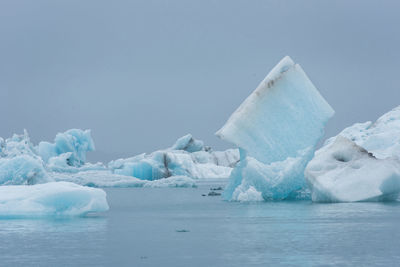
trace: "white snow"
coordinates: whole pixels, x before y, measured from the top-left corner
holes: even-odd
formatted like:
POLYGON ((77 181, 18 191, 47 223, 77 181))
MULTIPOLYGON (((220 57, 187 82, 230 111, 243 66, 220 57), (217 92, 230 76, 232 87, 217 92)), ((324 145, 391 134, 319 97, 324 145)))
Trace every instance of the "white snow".
POLYGON ((400 189, 400 161, 396 158, 377 159, 369 152, 343 136, 338 136, 328 144, 316 152, 314 158, 309 162, 305 171, 305 175, 312 192, 312 200, 318 202, 341 202, 372 201, 393 200, 397 199, 400 189))
MULTIPOLYGON (((339 135, 343 136, 353 141, 370 152, 376 157, 382 159, 389 157, 400 157, 400 106, 399 106, 380 117, 376 122, 357 123, 343 130, 339 135)), ((335 137, 326 140, 326 145, 334 141, 335 137)))

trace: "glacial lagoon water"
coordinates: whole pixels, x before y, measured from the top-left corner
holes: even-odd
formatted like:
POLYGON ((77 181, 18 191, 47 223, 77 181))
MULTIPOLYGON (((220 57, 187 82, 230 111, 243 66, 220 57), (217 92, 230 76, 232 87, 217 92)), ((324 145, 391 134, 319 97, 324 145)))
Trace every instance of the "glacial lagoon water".
POLYGON ((199 184, 198 188, 148 188, 106 189, 111 210, 103 214, 95 214, 84 218, 56 219, 0 219, 0 266, 275 266, 279 265, 306 266, 332 265, 349 266, 394 266, 400 262, 400 203, 358 203, 314 204, 308 201, 294 202, 244 203, 222 201, 219 196, 201 196, 208 193, 210 188, 222 185, 219 181, 206 181, 199 184))

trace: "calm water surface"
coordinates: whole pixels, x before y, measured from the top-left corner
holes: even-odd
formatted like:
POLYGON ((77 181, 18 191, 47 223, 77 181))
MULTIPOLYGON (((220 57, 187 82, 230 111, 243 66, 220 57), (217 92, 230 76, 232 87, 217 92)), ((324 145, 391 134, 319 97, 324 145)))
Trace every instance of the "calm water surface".
POLYGON ((198 188, 172 188, 154 189, 150 188, 106 189, 109 203, 111 208, 109 212, 84 218, 64 219, 18 219, 0 220, 0 266, 274 266, 278 265, 309 266, 329 265, 352 266, 366 265, 371 266, 395 266, 400 264, 400 203, 313 204, 309 202, 235 203, 222 201, 220 197, 201 196, 208 193, 210 187, 218 186, 218 181, 201 183, 198 188))

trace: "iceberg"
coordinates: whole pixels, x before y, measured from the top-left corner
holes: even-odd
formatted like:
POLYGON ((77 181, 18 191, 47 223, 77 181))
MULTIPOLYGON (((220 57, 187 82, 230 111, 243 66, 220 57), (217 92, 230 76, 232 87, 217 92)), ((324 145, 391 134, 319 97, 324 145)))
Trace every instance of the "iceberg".
POLYGON ((4 218, 15 217, 32 217, 55 216, 82 216, 92 212, 100 212, 107 211, 109 208, 106 198, 106 193, 100 189, 85 187, 71 183, 65 182, 52 182, 48 183, 35 185, 20 185, 0 186, 0 217, 4 218))
POLYGON ((264 163, 270 163, 284 160, 290 156, 295 156, 298 151, 314 147, 323 134, 324 126, 333 115, 334 111, 314 86, 300 66, 292 61, 287 55, 276 65, 256 89, 239 107, 231 116, 226 123, 216 134, 222 139, 232 143, 246 151, 248 155, 264 163))
POLYGON ((204 146, 202 141, 196 140, 189 134, 181 138, 170 148, 156 151, 150 154, 142 154, 129 158, 112 161, 108 164, 108 168, 115 174, 130 176, 145 180, 156 180, 173 176, 187 176, 195 179, 206 178, 228 178, 233 168, 239 160, 239 151, 236 149, 229 149, 225 151, 212 151, 212 149, 204 146))
POLYGON ((312 192, 312 200, 316 202, 345 202, 368 201, 381 201, 396 200, 400 192, 400 161, 396 158, 392 158, 378 159, 370 152, 348 139, 340 135, 316 152, 314 157, 308 164, 305 171, 305 175, 312 192))
POLYGON ((94 142, 91 136, 91 131, 89 130, 71 129, 63 133, 58 133, 55 138, 54 143, 44 142, 40 142, 38 146, 38 153, 41 158, 47 163, 51 158, 56 157, 68 153, 67 162, 68 165, 71 166, 79 167, 85 164, 86 160, 86 152, 95 150, 94 142))
POLYGON ((33 184, 46 182, 50 181, 46 171, 41 160, 31 156, 27 155, 21 155, 16 157, 8 158, 0 158, 0 184, 8 185, 15 184, 13 185, 24 184, 33 184))
MULTIPOLYGON (((130 158, 111 161, 107 166, 99 162, 94 164, 86 162, 86 152, 94 150, 94 142, 90 134, 90 130, 71 129, 63 133, 57 133, 54 143, 40 142, 38 146, 34 146, 30 141, 28 134, 25 130, 23 135, 15 135, 5 140, 0 138, 0 184, 8 185, 44 183, 54 181, 68 181, 83 185, 98 187, 142 187, 146 184, 141 180, 157 180, 172 177, 187 177, 195 179, 204 178, 228 178, 233 168, 239 160, 239 153, 237 149, 229 149, 225 151, 213 151, 210 147, 204 146, 203 142, 195 139, 189 134, 178 139, 172 147, 147 154, 141 154, 130 158)), ((162 183, 168 183, 165 179, 162 183)))
POLYGON ((194 139, 192 135, 188 134, 178 139, 175 143, 171 148, 171 150, 183 150, 189 152, 206 151, 210 149, 209 147, 205 147, 203 141, 194 139))
POLYGON ((196 182, 195 180, 189 177, 185 176, 170 176, 172 177, 151 181, 146 181, 143 185, 143 187, 158 188, 166 188, 164 187, 175 188, 175 187, 186 188, 197 187, 196 182))
POLYGON ((375 122, 357 123, 345 129, 336 136, 328 139, 322 148, 317 151, 314 158, 308 163, 305 173, 307 181, 310 186, 312 193, 312 200, 319 202, 339 202, 372 201, 392 200, 396 199, 400 191, 400 107, 397 107, 382 116, 375 122))
POLYGON ((305 190, 304 168, 313 155, 314 148, 323 135, 325 125, 335 112, 314 86, 300 66, 292 61, 289 57, 285 57, 276 65, 256 89, 239 107, 231 116, 225 124, 216 134, 222 139, 232 143, 240 148, 240 162, 232 172, 229 183, 224 193, 224 198, 228 200, 242 200, 247 199, 247 192, 259 192, 265 200, 296 199, 300 196, 306 196, 305 190))
POLYGON ((85 186, 94 187, 107 188, 111 187, 116 188, 141 187, 150 187, 154 188, 171 187, 196 187, 196 183, 194 179, 186 176, 173 176, 152 181, 139 179, 131 176, 120 175, 111 173, 111 171, 107 170, 98 170, 94 171, 83 171, 76 173, 59 173, 55 172, 48 174, 55 181, 66 181, 85 186))
POLYGON ((26 130, 24 130, 24 134, 20 135, 15 134, 10 138, 4 140, 1 137, 0 144, 0 184, 12 185, 19 184, 33 184, 51 181, 46 172, 42 159, 38 156, 26 130))

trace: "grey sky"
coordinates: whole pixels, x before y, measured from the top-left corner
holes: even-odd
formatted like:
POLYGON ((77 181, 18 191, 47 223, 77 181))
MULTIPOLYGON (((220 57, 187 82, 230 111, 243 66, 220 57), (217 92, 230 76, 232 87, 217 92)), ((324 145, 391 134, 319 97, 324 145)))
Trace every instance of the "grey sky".
POLYGON ((337 112, 325 130, 330 137, 351 123, 373 120, 400 103, 400 30, 399 1, 230 1, 148 1, 53 1, 11 1, 1 0, 0 5, 0 136, 7 137, 26 128, 35 142, 53 139, 56 133, 71 128, 91 128, 98 152, 88 155, 91 160, 109 160, 168 147, 180 136, 190 133, 218 150, 229 146, 213 135, 220 128, 229 116, 283 56, 289 55, 302 66, 316 86, 337 112))

